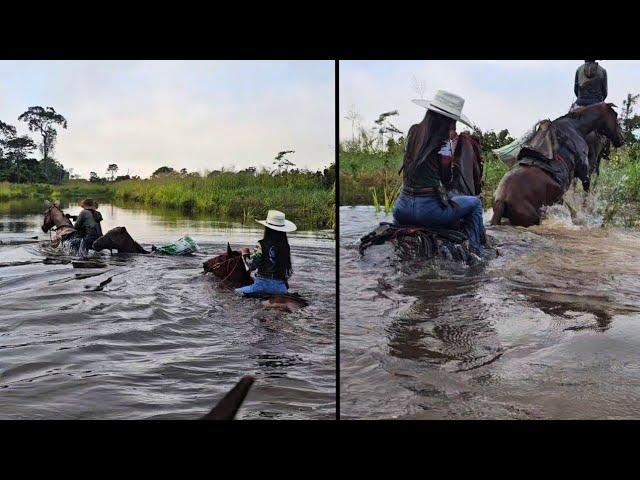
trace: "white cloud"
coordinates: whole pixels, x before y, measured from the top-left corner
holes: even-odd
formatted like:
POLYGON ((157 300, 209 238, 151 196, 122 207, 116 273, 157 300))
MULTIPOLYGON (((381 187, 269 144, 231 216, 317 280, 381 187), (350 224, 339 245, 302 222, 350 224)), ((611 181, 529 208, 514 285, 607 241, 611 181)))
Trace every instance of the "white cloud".
MULTIPOLYGON (((482 129, 500 130, 506 128, 514 135, 520 135, 539 119, 557 117, 567 112, 573 100, 573 81, 575 70, 583 61, 396 61, 374 62, 356 61, 340 62, 340 138, 346 139, 351 137, 351 123, 344 118, 352 104, 361 115, 365 125, 370 126, 381 112, 398 109, 400 113, 397 124, 405 133, 412 124, 418 122, 424 116, 424 109, 415 105, 410 101, 418 95, 412 89, 413 77, 420 79, 426 84, 425 98, 431 98, 437 89, 444 89, 458 94, 465 98, 464 113, 482 129)), ((640 61, 603 61, 602 65, 607 69, 609 80, 609 96, 607 100, 620 105, 627 93, 640 93, 640 61)))
POLYGON ((13 119, 30 105, 51 105, 68 118, 70 128, 59 132, 56 156, 64 165, 86 177, 91 170, 103 174, 109 162, 118 164, 121 171, 146 176, 162 165, 201 171, 233 166, 238 169, 250 166, 270 166, 275 153, 284 148, 296 149, 292 159, 298 166, 315 169, 324 167, 333 161, 334 155, 329 146, 334 143, 334 62, 128 62, 0 62, 0 91, 0 119, 17 124, 13 119), (46 74, 46 80, 32 82, 27 79, 37 71, 46 74))

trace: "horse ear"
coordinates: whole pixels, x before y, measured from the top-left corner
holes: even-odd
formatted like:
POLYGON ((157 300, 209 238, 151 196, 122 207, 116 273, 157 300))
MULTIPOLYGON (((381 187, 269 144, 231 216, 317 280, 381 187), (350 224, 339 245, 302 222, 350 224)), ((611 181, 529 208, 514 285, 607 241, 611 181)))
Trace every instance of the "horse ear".
POLYGON ((617 105, 616 105, 613 103, 608 103, 609 106, 613 108, 618 108, 617 105))
POLYGON ((228 241, 227 248, 227 255, 232 255, 233 252, 230 246, 230 244, 228 241))
POLYGON ((60 206, 60 200, 56 200, 54 203, 54 204, 58 209, 60 206))

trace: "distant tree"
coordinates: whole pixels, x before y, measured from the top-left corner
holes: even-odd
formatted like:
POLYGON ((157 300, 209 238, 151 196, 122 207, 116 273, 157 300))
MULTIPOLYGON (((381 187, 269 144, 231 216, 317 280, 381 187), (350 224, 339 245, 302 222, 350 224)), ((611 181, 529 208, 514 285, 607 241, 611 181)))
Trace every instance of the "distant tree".
POLYGON ((412 75, 412 80, 411 89, 418 95, 420 99, 424 99, 424 94, 426 90, 426 83, 423 79, 419 79, 416 75, 412 75))
POLYGON ((281 174, 284 170, 285 172, 291 167, 296 165, 285 157, 286 155, 295 153, 295 150, 290 150, 286 151, 281 151, 277 154, 273 163, 276 167, 272 173, 281 174))
POLYGON ((126 174, 128 175, 122 175, 118 176, 115 178, 115 182, 123 181, 125 180, 129 180, 131 179, 130 175, 126 174))
POLYGON ((355 135, 355 131, 356 123, 357 125, 360 121, 361 116, 360 115, 355 109, 355 105, 352 105, 346 115, 345 118, 351 122, 352 130, 352 142, 354 143, 356 142, 355 135))
POLYGON ((107 169, 106 172, 111 174, 111 181, 114 181, 115 174, 117 173, 118 169, 118 168, 117 164, 109 164, 107 169))
POLYGON ((169 175, 175 172, 173 168, 166 166, 162 166, 155 171, 153 172, 152 177, 156 177, 169 175))
POLYGON ((44 108, 40 106, 35 106, 30 108, 18 117, 18 120, 26 122, 30 131, 39 132, 42 138, 40 149, 43 156, 43 160, 47 160, 53 153, 57 136, 56 125, 66 129, 67 127, 67 121, 64 116, 56 112, 53 107, 48 107, 44 108))
POLYGON ((630 145, 640 141, 634 132, 640 128, 640 115, 635 115, 633 111, 635 106, 640 98, 640 94, 633 95, 629 93, 623 102, 622 113, 620 119, 626 144, 630 145))
POLYGON ((20 136, 6 139, 2 142, 8 159, 15 162, 21 160, 26 159, 37 147, 36 143, 28 136, 20 136))
POLYGON ((508 130, 504 129, 496 134, 494 130, 483 131, 476 126, 473 130, 473 134, 479 138, 481 147, 484 154, 488 154, 491 150, 496 149, 509 144, 514 141, 514 138, 510 135, 508 130))
POLYGON ((97 173, 93 171, 92 170, 89 174, 89 181, 92 182, 97 182, 99 178, 98 177, 97 173))
POLYGON ((187 174, 188 173, 186 168, 182 168, 179 172, 182 177, 186 176, 187 174))
POLYGON ((378 142, 381 149, 384 144, 384 136, 389 135, 391 139, 396 134, 402 134, 403 132, 390 122, 390 117, 399 115, 398 109, 393 111, 385 112, 380 114, 377 120, 373 122, 378 126, 373 128, 376 130, 378 135, 378 142))

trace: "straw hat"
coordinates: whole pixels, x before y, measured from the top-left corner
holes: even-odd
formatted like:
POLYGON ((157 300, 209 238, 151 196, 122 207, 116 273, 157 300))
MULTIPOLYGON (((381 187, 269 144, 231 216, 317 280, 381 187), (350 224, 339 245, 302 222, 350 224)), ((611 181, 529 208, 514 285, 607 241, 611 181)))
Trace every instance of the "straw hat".
POLYGON ((82 201, 79 204, 82 208, 95 210, 98 209, 98 203, 92 199, 91 198, 87 198, 82 201))
POLYGON ((473 124, 471 122, 462 112, 462 110, 465 100, 461 97, 452 93, 441 90, 437 90, 435 97, 431 100, 417 99, 412 100, 412 102, 427 109, 461 122, 473 128, 473 124))
POLYGON ((283 232, 292 232, 297 229, 296 225, 292 222, 285 219, 285 214, 282 212, 274 210, 269 210, 267 215, 267 219, 263 221, 259 220, 255 221, 259 223, 270 229, 283 232))

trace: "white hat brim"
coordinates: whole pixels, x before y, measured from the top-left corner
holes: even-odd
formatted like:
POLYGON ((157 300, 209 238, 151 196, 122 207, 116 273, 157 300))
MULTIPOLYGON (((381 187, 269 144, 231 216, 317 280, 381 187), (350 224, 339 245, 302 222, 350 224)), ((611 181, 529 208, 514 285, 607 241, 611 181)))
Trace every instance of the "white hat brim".
POLYGON ((282 232, 292 232, 298 229, 297 228, 296 225, 292 222, 288 220, 284 220, 284 226, 277 226, 269 223, 265 220, 256 220, 255 221, 270 229, 282 232))
POLYGON ((468 117, 461 113, 459 116, 456 115, 441 109, 439 107, 431 105, 431 101, 422 99, 413 99, 412 102, 428 110, 434 111, 447 117, 459 121, 472 128, 474 128, 473 124, 468 117))

